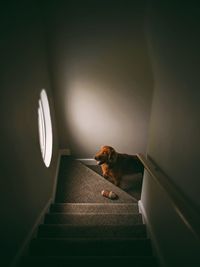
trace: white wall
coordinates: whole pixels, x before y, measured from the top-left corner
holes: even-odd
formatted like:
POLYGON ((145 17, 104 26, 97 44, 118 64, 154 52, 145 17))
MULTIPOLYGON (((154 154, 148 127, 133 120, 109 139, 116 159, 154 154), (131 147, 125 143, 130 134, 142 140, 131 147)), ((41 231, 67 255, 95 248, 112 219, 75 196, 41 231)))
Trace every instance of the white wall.
POLYGON ((0 190, 1 229, 0 227, 1 266, 8 266, 17 254, 41 212, 52 195, 57 159, 58 143, 56 133, 54 115, 53 101, 47 66, 43 28, 39 12, 36 5, 32 1, 17 3, 13 1, 9 1, 1 5, 0 14, 0 56, 1 60, 0 69, 0 110, 1 118, 0 141, 1 145, 0 162, 0 179, 1 183, 0 190), (53 157, 50 167, 46 168, 43 162, 39 145, 38 124, 38 101, 42 87, 46 89, 49 98, 52 120, 54 137, 53 142, 53 157))
POLYGON ((148 39, 155 83, 151 117, 148 147, 147 152, 164 172, 166 173, 175 184, 198 209, 200 208, 200 197, 199 193, 200 183, 199 155, 200 139, 200 126, 199 121, 200 107, 199 103, 200 99, 200 92, 199 88, 200 80, 199 70, 200 56, 199 50, 200 42, 200 10, 197 6, 182 3, 179 6, 176 1, 172 2, 165 1, 153 5, 149 10, 147 28, 148 39))
MULTIPOLYGON (((187 204, 196 214, 200 214, 200 199, 199 190, 200 186, 199 151, 200 144, 199 140, 200 132, 199 116, 200 112, 200 92, 199 88, 200 80, 199 71, 200 55, 199 51, 200 43, 200 9, 194 4, 175 1, 151 1, 147 8, 146 27, 146 31, 150 57, 151 58, 154 81, 154 89, 147 154, 166 175, 175 190, 177 190, 187 204)), ((150 230, 152 239, 158 250, 163 266, 200 266, 200 249, 199 236, 196 237, 186 226, 183 219, 179 215, 177 210, 168 196, 168 192, 163 191, 161 187, 157 184, 151 176, 146 172, 144 178, 141 202, 150 230)), ((199 221, 199 217, 195 217, 192 212, 189 216, 190 222, 199 221)), ((183 207, 183 212, 188 213, 188 209, 183 207)))
MULTIPOLYGON (((164 190, 160 184, 156 182, 152 176, 146 171, 145 171, 143 180, 143 184, 140 205, 142 212, 144 216, 148 231, 154 248, 154 252, 161 266, 165 267, 190 266, 199 266, 200 262, 200 240, 198 235, 194 234, 188 226, 184 221, 178 210, 176 205, 171 201, 171 197, 168 192, 164 190)), ((198 219, 199 221, 199 216, 195 215, 194 219, 191 216, 194 213, 190 213, 190 216, 191 221, 198 219)), ((188 211, 185 206, 185 212, 189 212, 188 211)))
POLYGON ((92 157, 102 144, 113 145, 118 151, 130 153, 146 152, 147 136, 153 83, 143 30, 144 1, 132 2, 127 2, 122 5, 119 1, 79 1, 74 4, 68 0, 67 3, 49 6, 46 15, 49 32, 49 52, 52 58, 52 71, 54 79, 54 94, 56 101, 56 110, 59 134, 60 148, 70 148, 73 155, 80 157, 92 157))

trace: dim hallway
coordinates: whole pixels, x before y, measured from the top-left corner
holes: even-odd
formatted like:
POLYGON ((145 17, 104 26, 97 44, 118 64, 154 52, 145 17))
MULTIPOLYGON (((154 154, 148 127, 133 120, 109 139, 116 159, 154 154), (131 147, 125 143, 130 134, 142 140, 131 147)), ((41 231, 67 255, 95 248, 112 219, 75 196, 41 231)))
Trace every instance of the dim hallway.
MULTIPOLYGON (((147 248, 151 243, 153 254, 161 267, 200 267, 200 166, 200 127, 199 119, 200 109, 200 77, 199 73, 200 59, 200 6, 198 1, 162 0, 69 0, 65 1, 53 0, 21 0, 0 1, 0 112, 1 116, 0 135, 0 266, 5 267, 15 267, 33 239, 31 249, 36 261, 42 258, 41 250, 44 244, 40 243, 41 235, 55 232, 55 235, 71 235, 69 252, 73 250, 75 235, 89 238, 91 242, 86 245, 93 247, 92 236, 100 237, 103 230, 110 239, 115 235, 117 239, 128 238, 126 231, 130 233, 130 239, 137 235, 136 239, 145 240, 140 245, 147 248), (140 152, 145 169, 142 181, 138 181, 138 190, 135 185, 129 186, 126 182, 118 193, 121 198, 114 203, 115 212, 113 216, 113 204, 98 193, 104 185, 102 177, 88 171, 83 177, 74 164, 65 162, 67 170, 61 165, 62 172, 68 177, 69 168, 76 179, 69 178, 69 183, 59 178, 56 197, 55 192, 59 168, 60 155, 70 155, 78 159, 91 159, 100 146, 108 144, 120 152, 134 155, 140 152), (95 229, 90 225, 62 229, 57 226, 65 223, 80 223, 95 222, 95 229), (123 205, 123 215, 120 220, 122 225, 114 225, 123 205), (53 230, 50 223, 58 219, 58 223, 53 230), (112 231, 106 224, 109 218, 112 225, 112 231), (72 216, 63 216, 66 212, 76 214, 72 216), (102 214, 102 209, 106 210, 107 215, 102 214), (141 226, 141 216, 145 224, 141 226)), ((46 252, 56 247, 61 253, 67 242, 60 244, 60 248, 52 242, 46 252)), ((106 239, 102 248, 106 254, 106 239)), ((126 258, 130 258, 128 247, 126 258)), ((92 169, 96 170, 96 166, 88 166, 92 169)), ((130 242, 137 251, 136 244, 130 242)))
POLYGON ((39 226, 37 237, 32 240, 30 246, 28 254, 23 260, 21 266, 79 266, 82 264, 84 266, 120 266, 154 267, 158 266, 157 262, 152 253, 151 242, 147 236, 146 227, 142 220, 142 216, 139 212, 137 200, 96 173, 78 161, 68 156, 62 156, 61 158, 56 195, 55 202, 50 206, 50 210, 45 216, 44 223, 39 226), (102 196, 100 192, 104 189, 114 191, 119 197, 115 200, 111 200, 102 196))

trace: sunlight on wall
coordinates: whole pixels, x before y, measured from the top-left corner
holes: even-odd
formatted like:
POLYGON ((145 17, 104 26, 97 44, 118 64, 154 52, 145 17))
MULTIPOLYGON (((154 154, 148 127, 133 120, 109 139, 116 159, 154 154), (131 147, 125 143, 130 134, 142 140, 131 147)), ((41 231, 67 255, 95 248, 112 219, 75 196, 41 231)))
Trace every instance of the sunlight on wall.
POLYGON ((120 110, 120 104, 123 100, 118 97, 116 92, 107 88, 103 88, 92 83, 80 81, 82 82, 77 81, 70 85, 66 95, 66 105, 65 105, 67 117, 68 124, 72 135, 77 145, 83 149, 87 149, 87 152, 92 147, 104 144, 108 144, 116 146, 115 139, 119 140, 124 138, 124 130, 121 126, 122 122, 130 125, 129 118, 127 118, 126 111, 127 113, 126 107, 120 110), (113 93, 115 97, 115 101, 113 101, 113 93))

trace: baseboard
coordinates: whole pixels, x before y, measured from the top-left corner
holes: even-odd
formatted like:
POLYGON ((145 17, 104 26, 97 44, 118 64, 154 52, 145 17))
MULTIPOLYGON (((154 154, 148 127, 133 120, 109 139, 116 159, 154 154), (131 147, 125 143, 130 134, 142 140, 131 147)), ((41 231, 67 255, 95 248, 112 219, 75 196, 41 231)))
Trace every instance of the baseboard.
MULTIPOLYGON (((147 225, 149 231, 150 226, 149 221, 147 217, 146 211, 143 204, 141 200, 138 201, 139 213, 143 214, 142 215, 142 219, 144 224, 147 225)), ((150 232, 146 233, 149 234, 149 233, 150 232)))
POLYGON ((153 231, 152 226, 149 220, 144 206, 141 200, 138 201, 139 211, 142 215, 142 219, 144 224, 146 225, 147 229, 147 235, 151 240, 152 244, 152 248, 154 256, 158 259, 159 263, 159 266, 166 267, 167 267, 165 263, 164 256, 163 258, 162 253, 160 249, 156 238, 153 231))
POLYGON ((97 164, 96 160, 95 160, 91 158, 79 158, 76 160, 78 160, 84 164, 87 165, 97 165, 97 164))
POLYGON ((59 171, 61 156, 63 155, 59 149, 58 155, 56 169, 54 182, 53 187, 52 198, 52 202, 55 202, 56 194, 57 186, 59 171))
POLYGON ((35 222, 31 230, 27 236, 24 240, 21 247, 20 248, 16 254, 16 255, 13 260, 10 266, 11 267, 15 267, 19 266, 20 262, 24 255, 28 255, 27 254, 31 240, 37 235, 38 225, 42 224, 44 221, 45 214, 49 211, 50 207, 50 206, 52 203, 52 198, 50 198, 45 205, 43 209, 38 217, 35 222))

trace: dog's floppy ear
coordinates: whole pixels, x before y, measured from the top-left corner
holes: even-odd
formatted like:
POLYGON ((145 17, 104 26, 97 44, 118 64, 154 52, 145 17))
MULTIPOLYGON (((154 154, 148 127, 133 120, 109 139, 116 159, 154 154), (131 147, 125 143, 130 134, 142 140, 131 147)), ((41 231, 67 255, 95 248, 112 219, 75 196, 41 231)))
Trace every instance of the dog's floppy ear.
POLYGON ((115 161, 116 157, 116 151, 112 148, 110 151, 109 156, 108 154, 108 158, 109 162, 111 162, 115 161))

